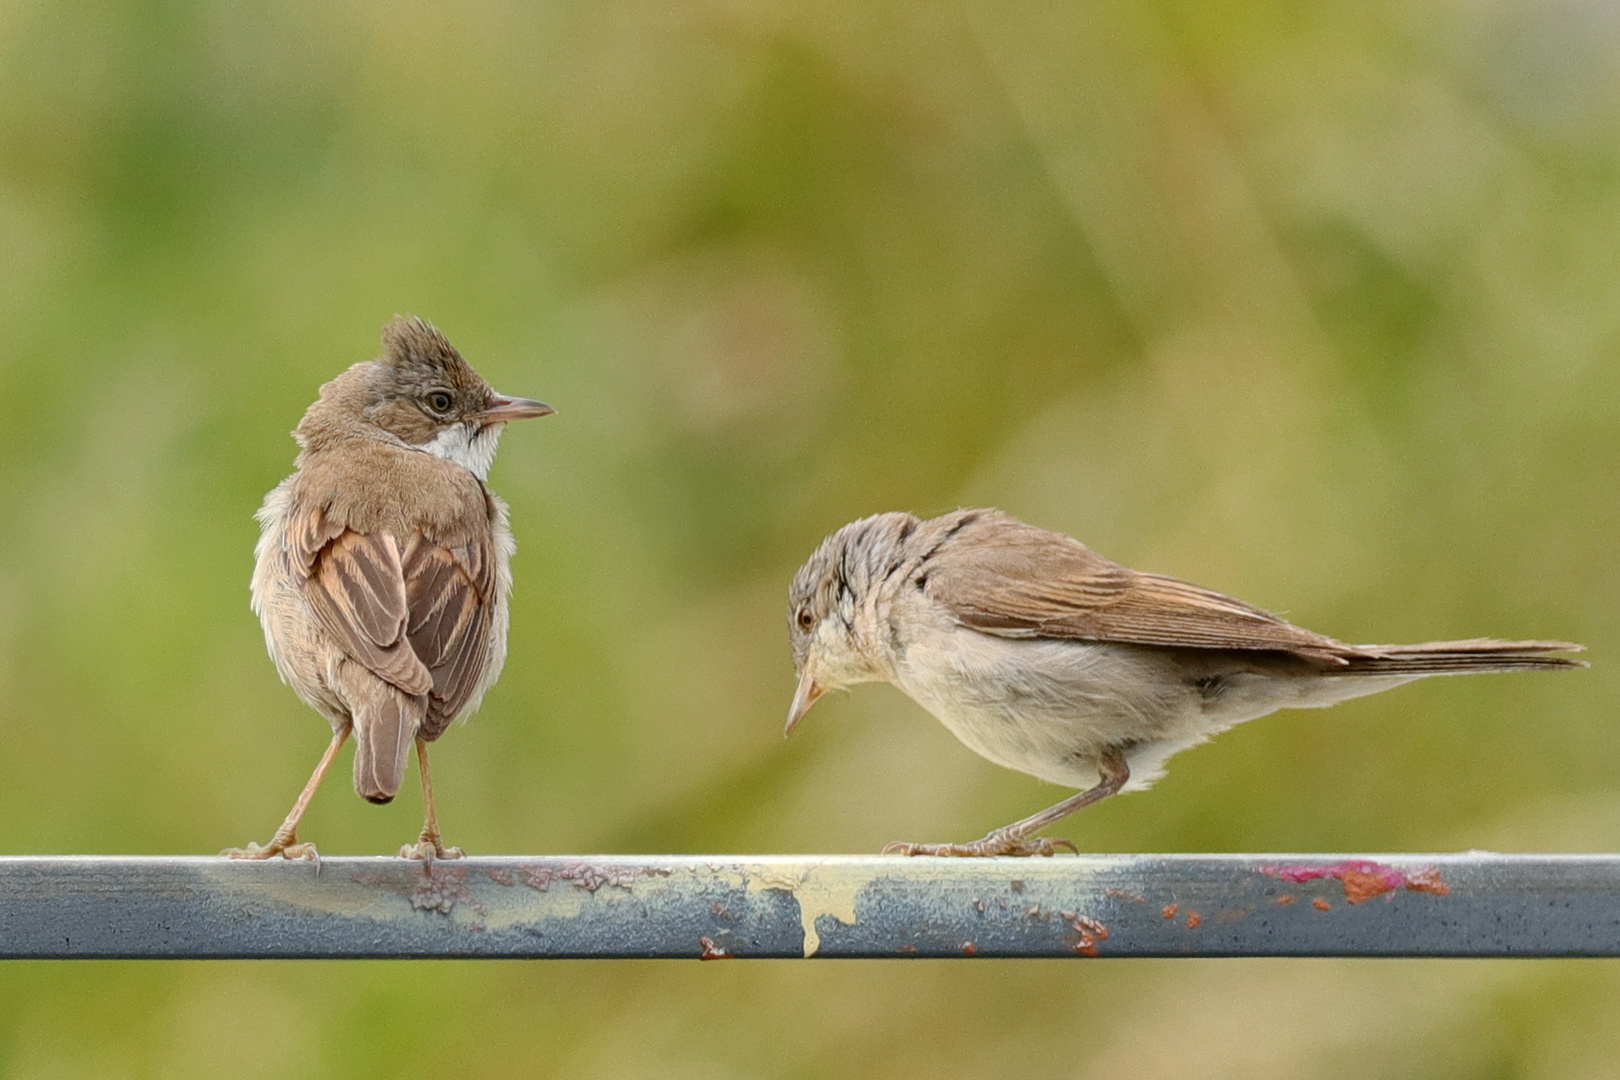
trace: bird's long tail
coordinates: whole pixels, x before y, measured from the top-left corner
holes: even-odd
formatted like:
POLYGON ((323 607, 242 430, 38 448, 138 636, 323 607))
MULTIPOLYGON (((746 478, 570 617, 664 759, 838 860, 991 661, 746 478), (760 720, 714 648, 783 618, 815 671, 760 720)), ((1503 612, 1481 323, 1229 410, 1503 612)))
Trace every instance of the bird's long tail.
POLYGON ((1555 641, 1503 641, 1489 638, 1404 645, 1372 645, 1354 646, 1345 666, 1325 672, 1331 675, 1438 675, 1588 667, 1585 661, 1546 654, 1583 651, 1584 645, 1555 641))
POLYGON ((354 781, 356 792, 371 803, 388 803, 399 791, 406 773, 409 751, 425 713, 425 695, 409 695, 356 664, 340 664, 337 689, 351 713, 355 738, 354 781))

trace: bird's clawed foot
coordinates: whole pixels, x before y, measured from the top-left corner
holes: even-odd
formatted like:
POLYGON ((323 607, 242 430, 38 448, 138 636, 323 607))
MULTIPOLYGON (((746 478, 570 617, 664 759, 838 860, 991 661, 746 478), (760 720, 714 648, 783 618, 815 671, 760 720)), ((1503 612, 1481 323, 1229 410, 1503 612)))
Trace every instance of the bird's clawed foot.
POLYGON ((1022 857, 1055 855, 1061 848, 1078 855, 1077 847, 1068 839, 1043 837, 1023 838, 998 830, 977 841, 965 844, 925 844, 902 842, 891 843, 883 849, 883 854, 899 854, 909 856, 980 857, 1005 856, 1022 857))
POLYGON ((398 850, 398 857, 419 860, 430 866, 435 859, 459 859, 465 855, 460 847, 444 847, 438 834, 424 831, 416 843, 404 845, 398 850))
POLYGON ((221 856, 225 858, 263 860, 278 857, 285 859, 304 859, 314 862, 318 868, 320 864, 320 857, 314 843, 297 842, 294 833, 283 836, 278 833, 268 844, 262 846, 250 841, 246 848, 229 848, 222 851, 221 856))

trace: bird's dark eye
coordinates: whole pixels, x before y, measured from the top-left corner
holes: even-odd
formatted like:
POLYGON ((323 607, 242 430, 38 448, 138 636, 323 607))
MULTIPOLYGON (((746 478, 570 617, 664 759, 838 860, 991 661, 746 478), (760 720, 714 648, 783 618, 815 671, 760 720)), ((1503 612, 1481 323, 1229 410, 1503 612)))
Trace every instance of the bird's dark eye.
POLYGON ((806 631, 810 630, 816 625, 816 620, 812 611, 807 607, 800 609, 797 615, 797 622, 800 628, 806 631))
POLYGON ((425 399, 429 409, 435 413, 442 414, 448 413, 452 406, 453 402, 452 396, 446 391, 435 391, 428 394, 425 399))

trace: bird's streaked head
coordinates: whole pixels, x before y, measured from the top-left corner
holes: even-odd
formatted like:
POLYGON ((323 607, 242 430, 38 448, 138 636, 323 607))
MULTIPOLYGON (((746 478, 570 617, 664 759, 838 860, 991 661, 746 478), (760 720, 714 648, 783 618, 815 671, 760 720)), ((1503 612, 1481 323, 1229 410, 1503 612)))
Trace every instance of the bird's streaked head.
POLYGON ((822 693, 886 677, 881 640, 874 627, 870 603, 879 588, 902 563, 904 543, 920 522, 910 513, 886 513, 852 522, 825 539, 795 576, 790 590, 788 614, 792 654, 799 680, 785 729, 789 734, 822 693))

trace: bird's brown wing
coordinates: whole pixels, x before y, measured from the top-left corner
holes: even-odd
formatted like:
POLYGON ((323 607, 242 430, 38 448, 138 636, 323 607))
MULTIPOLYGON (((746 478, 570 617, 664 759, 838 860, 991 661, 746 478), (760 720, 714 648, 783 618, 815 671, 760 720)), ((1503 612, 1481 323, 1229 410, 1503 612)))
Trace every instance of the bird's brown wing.
POLYGON ((422 733, 432 739, 465 707, 483 681, 489 658, 488 642, 497 587, 493 537, 487 534, 459 544, 443 544, 414 533, 402 549, 389 533, 364 534, 335 524, 315 507, 289 520, 287 534, 291 562, 305 574, 305 593, 318 620, 354 660, 408 694, 430 694, 422 733))
POLYGON ((1267 612, 1217 592, 1171 578, 1133 571, 1095 553, 1073 538, 1029 526, 998 511, 960 511, 941 520, 948 531, 912 575, 922 575, 927 595, 944 604, 964 626, 999 636, 1060 638, 1215 649, 1282 650, 1340 665, 1360 650, 1295 626, 1267 612))
POLYGON ((343 528, 311 556, 304 595, 323 629, 333 637, 350 657, 387 682, 412 695, 426 694, 433 687, 433 677, 417 655, 407 635, 409 607, 399 545, 390 533, 365 534, 343 528))
POLYGON ((497 589, 496 567, 491 538, 487 535, 458 545, 443 545, 418 536, 407 550, 403 561, 409 612, 408 641, 432 677, 432 690, 423 735, 434 739, 465 707, 483 683, 490 656, 490 635, 497 589))

